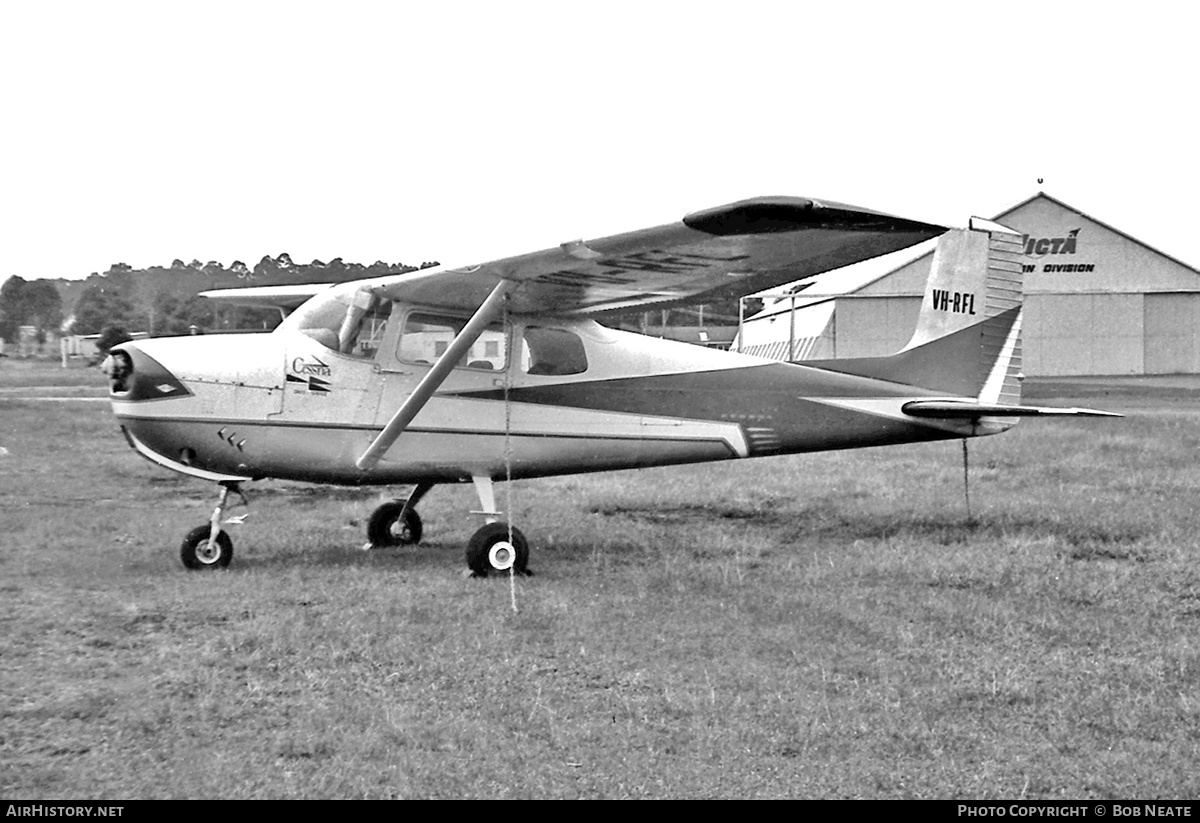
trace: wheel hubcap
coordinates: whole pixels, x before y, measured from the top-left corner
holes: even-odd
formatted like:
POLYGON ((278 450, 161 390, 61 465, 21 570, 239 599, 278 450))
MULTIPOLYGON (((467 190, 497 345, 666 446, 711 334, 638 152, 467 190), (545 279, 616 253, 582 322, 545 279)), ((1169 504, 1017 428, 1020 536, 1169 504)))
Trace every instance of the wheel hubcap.
POLYGON ((499 541, 490 548, 488 554, 489 562, 492 568, 503 571, 509 569, 514 565, 516 557, 516 551, 513 545, 507 541, 499 541))
POLYGON ((215 563, 220 558, 221 551, 219 544, 215 541, 208 539, 204 539, 196 549, 196 557, 202 563, 209 565, 215 563))

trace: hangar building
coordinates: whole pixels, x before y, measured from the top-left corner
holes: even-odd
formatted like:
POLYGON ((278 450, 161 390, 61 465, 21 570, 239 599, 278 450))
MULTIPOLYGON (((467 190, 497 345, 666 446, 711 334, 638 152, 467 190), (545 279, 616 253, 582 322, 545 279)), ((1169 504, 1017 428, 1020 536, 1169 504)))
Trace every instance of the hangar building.
MULTIPOLYGON (((1025 317, 1023 323, 1023 368, 1027 376, 1200 374, 1200 271, 1046 194, 1041 192, 992 218, 1025 235, 1025 317)), ((913 333, 932 259, 934 240, 909 250, 827 273, 800 284, 793 293, 782 296, 746 321, 733 348, 781 360, 886 355, 904 347, 913 333)))

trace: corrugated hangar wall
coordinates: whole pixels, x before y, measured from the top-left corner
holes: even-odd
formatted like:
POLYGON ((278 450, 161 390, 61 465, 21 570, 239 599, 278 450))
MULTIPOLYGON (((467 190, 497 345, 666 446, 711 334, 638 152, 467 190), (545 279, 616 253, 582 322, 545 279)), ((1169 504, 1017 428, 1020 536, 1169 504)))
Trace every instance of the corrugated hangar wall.
MULTIPOLYGON (((1200 373, 1200 272, 1041 192, 993 219, 1026 234, 1025 315, 1023 328, 1024 372, 1032 376, 1200 373)), ((890 353, 906 344, 915 325, 932 255, 924 255, 836 301, 833 336, 835 357, 875 356, 890 353)))
POLYGON ((1147 330, 1144 349, 1144 374, 1196 373, 1200 372, 1200 293, 1162 293, 1144 295, 1144 325, 1147 330))

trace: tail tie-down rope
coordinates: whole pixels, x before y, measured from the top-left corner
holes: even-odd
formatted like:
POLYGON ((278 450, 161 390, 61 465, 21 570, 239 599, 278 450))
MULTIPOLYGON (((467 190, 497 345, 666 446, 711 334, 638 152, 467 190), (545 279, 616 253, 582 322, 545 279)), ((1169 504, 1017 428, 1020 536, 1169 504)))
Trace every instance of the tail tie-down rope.
MULTIPOLYGON (((511 346, 513 340, 510 335, 509 365, 504 371, 503 386, 505 413, 504 459, 506 472, 505 494, 506 498, 505 507, 507 514, 508 544, 515 547, 513 536, 512 477, 511 414, 510 396, 509 396, 513 364, 511 346)), ((511 608, 514 614, 518 613, 515 582, 516 562, 509 564, 510 600, 511 608)), ((502 329, 511 335, 509 323, 509 295, 505 293, 502 312, 502 329)))

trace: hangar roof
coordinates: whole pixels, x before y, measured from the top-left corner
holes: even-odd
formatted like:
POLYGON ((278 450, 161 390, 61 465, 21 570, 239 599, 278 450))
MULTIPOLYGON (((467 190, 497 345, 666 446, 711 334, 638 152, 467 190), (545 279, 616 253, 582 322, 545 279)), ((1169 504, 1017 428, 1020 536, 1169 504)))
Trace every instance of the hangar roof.
POLYGON ((1132 236, 1058 199, 1040 191, 1030 197, 998 214, 993 220, 1003 223, 1003 218, 1040 199, 1048 201, 1066 210, 1071 211, 1124 238, 1199 275, 1200 270, 1172 256, 1167 254, 1132 236))

